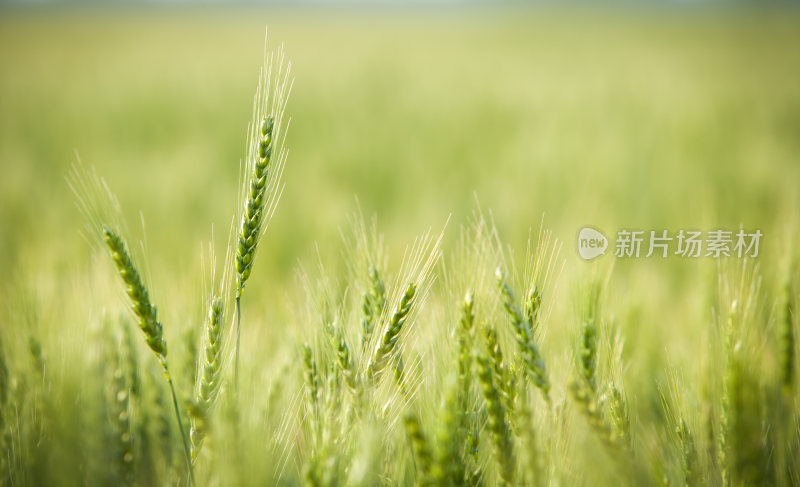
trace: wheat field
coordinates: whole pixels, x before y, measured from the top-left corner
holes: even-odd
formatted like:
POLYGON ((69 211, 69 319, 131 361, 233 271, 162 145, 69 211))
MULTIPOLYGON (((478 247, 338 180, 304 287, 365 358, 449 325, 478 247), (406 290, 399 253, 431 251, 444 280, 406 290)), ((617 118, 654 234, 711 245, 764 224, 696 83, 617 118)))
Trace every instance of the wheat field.
POLYGON ((793 7, 534 8, 510 6, 357 8, 151 7, 11 8, 0 9, 0 310, 0 485, 363 485, 555 485, 800 485, 800 384, 798 380, 798 209, 800 205, 800 16, 793 7), (761 233, 757 256, 680 256, 615 256, 620 231, 710 232, 721 229, 761 233), (609 238, 606 254, 588 262, 580 257, 578 233, 589 226, 609 238))

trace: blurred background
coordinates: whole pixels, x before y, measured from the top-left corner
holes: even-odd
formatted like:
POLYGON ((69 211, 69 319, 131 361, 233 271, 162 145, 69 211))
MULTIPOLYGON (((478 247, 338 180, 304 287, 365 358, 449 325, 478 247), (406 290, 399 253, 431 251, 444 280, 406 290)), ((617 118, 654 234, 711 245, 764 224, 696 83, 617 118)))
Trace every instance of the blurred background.
MULTIPOLYGON (((284 45, 296 80, 287 111, 292 118, 283 198, 267 235, 251 284, 256 308, 279 309, 298 262, 313 267, 316 252, 336 261, 351 213, 375 215, 396 260, 413 237, 431 227, 438 232, 451 214, 444 250, 451 253, 460 226, 466 224, 477 207, 492 213, 503 240, 523 254, 528 235, 542 224, 563 242, 565 310, 570 317, 570 290, 590 266, 577 257, 577 230, 591 224, 611 237, 620 229, 760 229, 764 234, 760 257, 777 266, 786 254, 796 229, 800 192, 800 10, 789 4, 676 4, 563 6, 440 2, 413 5, 309 4, 299 7, 234 4, 69 5, 29 3, 7 5, 0 9, 0 280, 8 297, 14 287, 51 285, 53 296, 84 274, 93 253, 78 231, 83 222, 64 177, 78 156, 87 167, 95 167, 118 196, 131 228, 139 229, 140 212, 147 228, 148 260, 156 290, 196 289, 201 245, 214 235, 220 250, 237 207, 240 163, 245 153, 246 131, 264 47, 265 27, 269 26, 268 46, 284 45)), ((703 292, 714 285, 715 260, 669 259, 617 261, 609 289, 624 311, 635 353, 659 363, 658 354, 673 343, 676 355, 691 354, 684 331, 710 320, 703 292)))

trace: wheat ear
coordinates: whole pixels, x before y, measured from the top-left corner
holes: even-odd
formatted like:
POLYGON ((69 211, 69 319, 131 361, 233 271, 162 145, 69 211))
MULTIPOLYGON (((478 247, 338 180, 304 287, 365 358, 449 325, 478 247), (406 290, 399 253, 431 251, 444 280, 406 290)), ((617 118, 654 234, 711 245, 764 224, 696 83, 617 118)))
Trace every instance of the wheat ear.
POLYGON ((621 440, 616 430, 611 427, 606 421, 604 417, 603 411, 593 392, 584 381, 571 381, 569 385, 569 391, 577 404, 586 418, 590 426, 595 432, 603 443, 615 450, 621 446, 621 440))
POLYGON ((372 334, 376 321, 379 320, 386 302, 385 292, 386 292, 384 281, 381 279, 377 269, 374 265, 370 265, 369 271, 370 289, 364 293, 362 301, 362 330, 363 334, 362 339, 362 347, 364 347, 370 342, 372 334))
POLYGON ((785 395, 790 396, 793 388, 795 372, 795 342, 796 342, 794 330, 793 317, 794 313, 792 300, 793 296, 792 291, 791 281, 787 280, 783 289, 783 298, 781 320, 779 326, 779 344, 780 350, 779 354, 780 372, 781 381, 785 395))
POLYGON ((408 413, 404 418, 404 422, 407 433, 410 438, 416 466, 416 485, 422 487, 430 487, 434 485, 431 472, 432 468, 432 455, 429 442, 424 433, 416 415, 412 413, 408 413))
POLYGON ((504 274, 498 267, 496 274, 499 289, 503 298, 503 305, 512 322, 517 342, 527 371, 532 377, 534 385, 540 389, 546 401, 550 402, 549 394, 550 384, 545 364, 538 348, 535 342, 529 321, 523 317, 510 286, 506 281, 504 274))
POLYGON ((221 327, 224 311, 223 303, 221 298, 217 297, 212 299, 206 321, 206 329, 201 371, 197 378, 197 383, 195 396, 189 407, 190 425, 191 455, 193 464, 196 460, 207 434, 211 410, 217 399, 221 383, 222 351, 221 327))
POLYGON ((504 404, 502 393, 496 385, 494 376, 495 372, 492 360, 481 353, 476 358, 478 377, 485 398, 488 415, 488 425, 495 448, 495 456, 498 463, 501 481, 502 485, 513 485, 514 479, 515 464, 512 434, 508 421, 508 412, 504 404))
POLYGON ((324 326, 336 355, 337 363, 345 379, 345 381, 349 389, 354 395, 358 395, 358 388, 355 370, 355 363, 351 354, 350 349, 345 338, 343 330, 331 323, 324 326))
POLYGON ((292 83, 290 76, 291 63, 284 65, 284 54, 282 48, 277 54, 269 53, 265 58, 265 64, 262 69, 254 102, 253 115, 248 136, 248 148, 246 168, 247 174, 243 189, 241 224, 238 233, 234 263, 236 274, 236 340, 234 358, 234 389, 238 391, 239 357, 241 330, 241 298, 245 284, 251 274, 258 245, 274 212, 280 196, 279 184, 287 154, 283 147, 286 134, 283 125, 283 118, 292 83))
POLYGON ((147 344, 158 358, 171 391, 176 419, 180 430, 184 448, 184 452, 191 484, 195 484, 189 444, 182 422, 173 380, 169 371, 167 359, 167 346, 163 336, 162 326, 158 320, 156 307, 151 303, 148 292, 141 279, 124 242, 120 236, 107 226, 103 226, 103 238, 110 252, 115 266, 126 287, 126 292, 130 300, 132 310, 139 321, 139 327, 144 332, 147 344))
POLYGON ((417 288, 415 283, 408 284, 408 286, 386 330, 377 347, 368 371, 368 377, 370 382, 374 382, 385 367, 394 350, 403 326, 410 312, 415 299, 417 288))
POLYGON ((485 325, 485 339, 486 351, 493 369, 494 377, 501 395, 504 405, 509 412, 513 411, 513 407, 515 398, 515 394, 511 371, 509 369, 509 365, 505 362, 503 353, 499 343, 496 329, 490 325, 485 325))
POLYGON ((261 121, 259 130, 260 138, 258 145, 258 156, 253 167, 253 171, 250 177, 249 190, 241 225, 238 242, 236 258, 237 283, 236 290, 237 299, 241 296, 245 283, 250 275, 260 232, 262 226, 268 173, 273 151, 273 136, 274 120, 270 115, 261 121))
POLYGON ((473 336, 473 330, 475 318, 474 307, 474 298, 472 292, 468 291, 465 296, 462 306, 462 314, 459 320, 458 337, 458 382, 459 394, 462 399, 459 404, 464 410, 469 396, 471 379, 472 357, 471 351, 473 336))
POLYGON ((436 433, 436 453, 432 471, 432 475, 438 486, 455 486, 463 483, 465 472, 464 462, 461 453, 463 436, 464 411, 459 406, 459 384, 457 380, 450 380, 446 387, 445 397, 440 408, 436 433))
POLYGON ((236 340, 236 355, 234 367, 234 382, 238 389, 239 352, 241 329, 241 297, 245 283, 250 276, 263 222, 263 216, 268 172, 273 150, 273 137, 274 119, 268 116, 261 121, 259 132, 261 136, 258 145, 258 157, 253 165, 253 171, 250 177, 249 188, 239 234, 236 256, 236 307, 237 317, 236 340))
POLYGON ((596 382, 597 362, 598 309, 599 305, 599 284, 594 283, 591 288, 581 324, 579 349, 577 358, 579 374, 593 393, 597 390, 596 382))

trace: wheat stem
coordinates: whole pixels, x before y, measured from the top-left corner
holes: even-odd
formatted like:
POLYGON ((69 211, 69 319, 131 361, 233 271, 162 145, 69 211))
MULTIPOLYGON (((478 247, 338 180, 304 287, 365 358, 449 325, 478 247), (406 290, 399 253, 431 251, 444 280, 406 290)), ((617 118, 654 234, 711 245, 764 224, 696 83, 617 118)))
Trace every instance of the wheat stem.
POLYGON ((241 317, 240 296, 235 297, 236 307, 236 341, 234 363, 234 391, 236 395, 238 395, 239 373, 239 357, 241 329, 241 317))
POLYGON ((159 359, 161 363, 163 371, 169 386, 172 398, 173 406, 178 427, 180 432, 183 445, 185 459, 186 461, 191 485, 196 485, 191 457, 190 447, 185 430, 184 429, 178 404, 177 396, 173 381, 167 365, 166 357, 160 355, 159 359))

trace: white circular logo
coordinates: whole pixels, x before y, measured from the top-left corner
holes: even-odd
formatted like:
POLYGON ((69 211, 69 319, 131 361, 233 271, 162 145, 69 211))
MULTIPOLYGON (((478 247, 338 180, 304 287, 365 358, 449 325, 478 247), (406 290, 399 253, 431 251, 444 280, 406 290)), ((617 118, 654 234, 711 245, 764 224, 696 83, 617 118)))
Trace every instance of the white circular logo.
POLYGON ((608 245, 608 239, 599 231, 590 227, 583 227, 578 234, 578 252, 581 258, 585 260, 591 260, 601 255, 604 255, 608 245))

